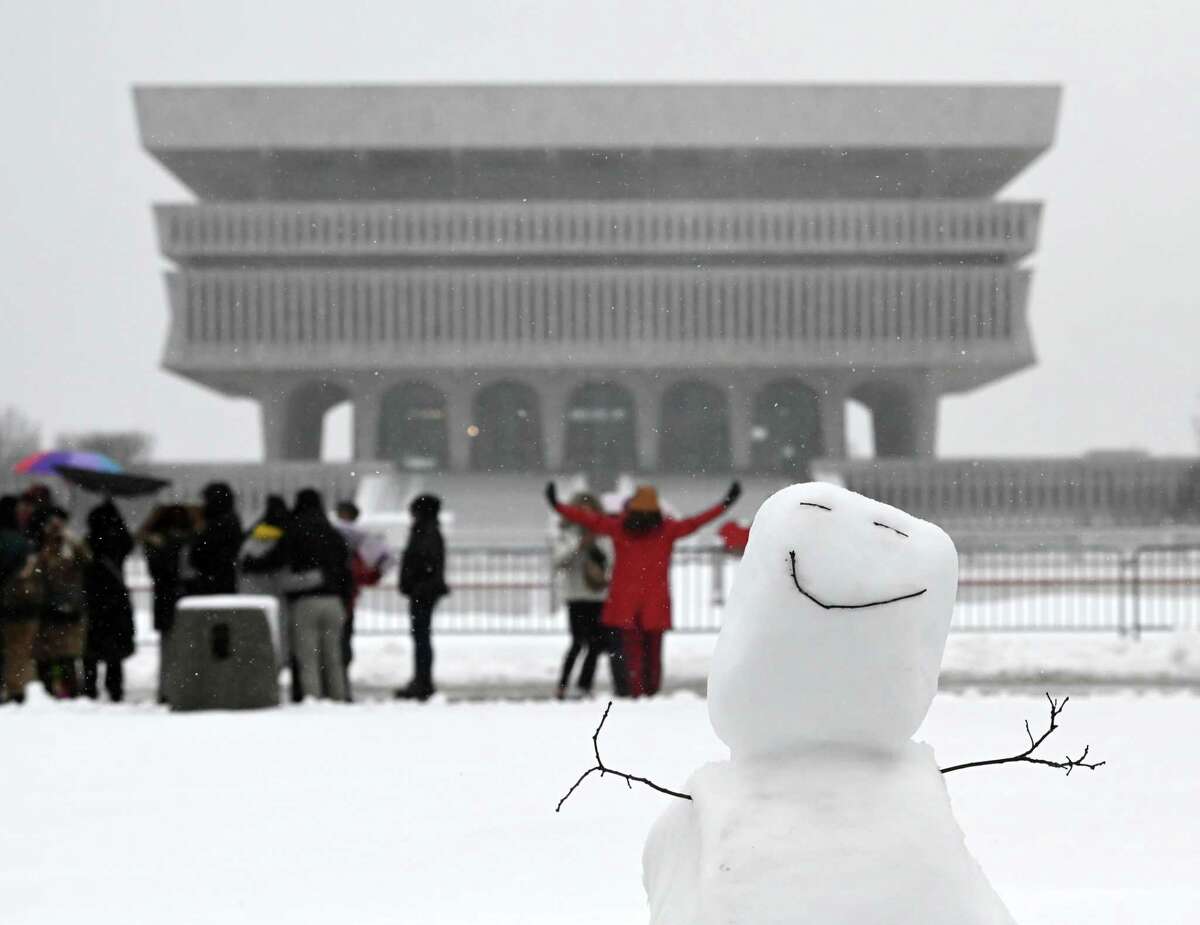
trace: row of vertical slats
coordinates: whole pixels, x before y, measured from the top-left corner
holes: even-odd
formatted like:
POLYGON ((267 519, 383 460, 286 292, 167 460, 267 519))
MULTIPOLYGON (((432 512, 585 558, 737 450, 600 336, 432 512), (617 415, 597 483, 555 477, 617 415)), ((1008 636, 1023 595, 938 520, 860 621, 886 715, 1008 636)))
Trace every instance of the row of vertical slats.
POLYGON ((764 345, 782 342, 876 342, 908 340, 965 343, 1010 340, 1021 326, 1025 272, 1002 268, 958 270, 911 268, 891 270, 615 271, 604 270, 484 271, 205 271, 181 273, 185 341, 200 344, 265 344, 288 345, 407 343, 561 344, 566 343, 615 344, 650 341, 674 344, 721 342, 764 345))
POLYGON ((889 250, 1006 252, 1033 248, 1039 213, 1037 204, 984 201, 905 202, 687 203, 618 202, 345 204, 205 204, 163 207, 159 218, 165 253, 178 256, 231 256, 307 254, 385 254, 438 251, 478 253, 614 251, 637 252, 740 250, 768 252, 889 250))

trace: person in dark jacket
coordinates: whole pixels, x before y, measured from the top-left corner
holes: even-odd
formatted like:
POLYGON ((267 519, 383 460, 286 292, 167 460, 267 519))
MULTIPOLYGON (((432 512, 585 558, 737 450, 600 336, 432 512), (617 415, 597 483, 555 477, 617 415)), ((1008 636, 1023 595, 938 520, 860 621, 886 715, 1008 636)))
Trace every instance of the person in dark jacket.
POLYGON ((168 649, 167 640, 174 623, 176 606, 184 591, 183 567, 185 558, 196 529, 199 512, 180 504, 170 504, 156 507, 139 530, 137 537, 142 545, 153 588, 153 626, 160 636, 159 655, 158 702, 165 703, 163 684, 168 649))
POLYGON ((193 573, 185 582, 185 592, 190 595, 236 594, 237 590, 237 558, 243 539, 242 524, 236 511, 233 491, 227 483, 215 482, 206 486, 202 491, 203 505, 202 524, 192 542, 187 560, 193 573))
POLYGON ((24 703, 26 686, 32 675, 34 641, 37 635, 41 596, 41 582, 35 571, 34 548, 19 528, 17 516, 18 499, 14 496, 0 497, 0 636, 3 640, 3 671, 0 675, 0 702, 24 703))
POLYGON ((84 595, 88 617, 88 623, 83 662, 82 694, 96 700, 100 662, 105 664, 105 689, 114 703, 123 700, 123 660, 131 656, 135 650, 133 612, 129 592, 124 579, 124 562, 134 547, 133 539, 119 510, 112 500, 107 500, 88 513, 85 542, 92 556, 84 571, 84 595))
POLYGON ((341 634, 346 615, 343 601, 351 585, 349 548, 345 540, 328 520, 319 492, 310 488, 300 491, 281 541, 262 557, 243 557, 242 568, 247 574, 280 572, 281 585, 287 599, 292 631, 292 646, 300 671, 300 686, 304 695, 347 701, 346 679, 341 657, 341 634))
POLYGON ((445 545, 439 526, 440 500, 437 496, 425 494, 414 498, 409 507, 412 522, 407 544, 403 552, 399 574, 399 591, 410 600, 410 619, 414 650, 414 675, 409 684, 396 691, 396 697, 424 701, 434 695, 433 668, 434 656, 431 638, 432 615, 437 602, 449 593, 445 578, 445 545))

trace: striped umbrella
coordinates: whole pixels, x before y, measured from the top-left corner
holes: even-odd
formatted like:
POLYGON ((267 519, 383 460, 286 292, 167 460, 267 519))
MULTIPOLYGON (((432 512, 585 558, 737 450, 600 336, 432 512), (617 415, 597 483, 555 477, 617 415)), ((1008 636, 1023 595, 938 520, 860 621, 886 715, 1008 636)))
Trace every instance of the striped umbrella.
POLYGON ((13 471, 18 474, 33 475, 49 475, 58 474, 58 467, 63 466, 96 472, 117 473, 123 471, 121 465, 111 458, 101 453, 78 451, 48 451, 32 454, 22 459, 15 465, 13 471))

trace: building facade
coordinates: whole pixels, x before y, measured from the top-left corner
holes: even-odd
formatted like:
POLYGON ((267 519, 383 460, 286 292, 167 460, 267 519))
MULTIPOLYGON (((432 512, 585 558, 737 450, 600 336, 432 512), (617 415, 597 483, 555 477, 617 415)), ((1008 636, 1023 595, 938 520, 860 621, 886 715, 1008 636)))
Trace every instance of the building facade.
POLYGON ((844 459, 846 402, 859 401, 871 411, 877 457, 919 458, 934 455, 940 396, 971 390, 1034 362, 1026 310, 1041 206, 996 199, 1000 190, 1052 144, 1060 93, 1053 87, 797 86, 269 87, 142 87, 134 91, 143 143, 198 199, 155 209, 172 316, 164 366, 212 389, 260 401, 267 460, 318 460, 324 414, 344 401, 354 404, 354 456, 419 471, 797 472, 810 458, 844 459))

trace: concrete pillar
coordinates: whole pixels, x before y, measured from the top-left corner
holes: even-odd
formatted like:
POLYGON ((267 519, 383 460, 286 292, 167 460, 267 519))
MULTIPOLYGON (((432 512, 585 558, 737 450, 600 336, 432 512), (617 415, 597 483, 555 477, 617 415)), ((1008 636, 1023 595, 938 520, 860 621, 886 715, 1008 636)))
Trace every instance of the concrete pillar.
POLYGON ((289 392, 281 389, 279 393, 265 396, 259 398, 260 410, 260 422, 262 438, 262 452, 264 460, 269 462, 280 461, 288 458, 288 431, 289 423, 288 404, 289 392))
POLYGON ((558 472, 563 469, 566 449, 567 407, 568 400, 573 383, 564 377, 553 376, 538 383, 536 387, 539 395, 539 418, 541 427, 544 463, 548 471, 558 472))
POLYGON ((472 437, 474 384, 467 379, 456 379, 437 383, 445 394, 447 417, 447 434, 450 469, 454 472, 468 472, 471 465, 471 445, 472 437))
POLYGON ((659 448, 661 404, 666 385, 660 379, 649 377, 640 377, 627 383, 633 395, 635 410, 635 428, 637 444, 637 457, 640 470, 646 472, 658 471, 660 460, 659 448))
POLYGON ((911 455, 920 458, 933 458, 936 452, 938 425, 938 403, 940 397, 933 382, 927 378, 923 378, 913 385, 909 403, 909 425, 910 429, 909 442, 911 455))
POLYGON ((378 460, 380 452, 380 420, 382 408, 382 393, 377 387, 361 387, 353 396, 353 459, 358 460, 378 460))
POLYGON ((832 379, 825 382, 818 395, 824 457, 830 459, 844 459, 847 455, 845 421, 845 410, 849 395, 846 383, 837 379, 832 379))
POLYGON ((743 472, 751 469, 753 465, 753 452, 752 433, 754 425, 754 409, 759 384, 746 377, 738 377, 727 384, 729 403, 730 446, 732 463, 735 471, 743 472))

